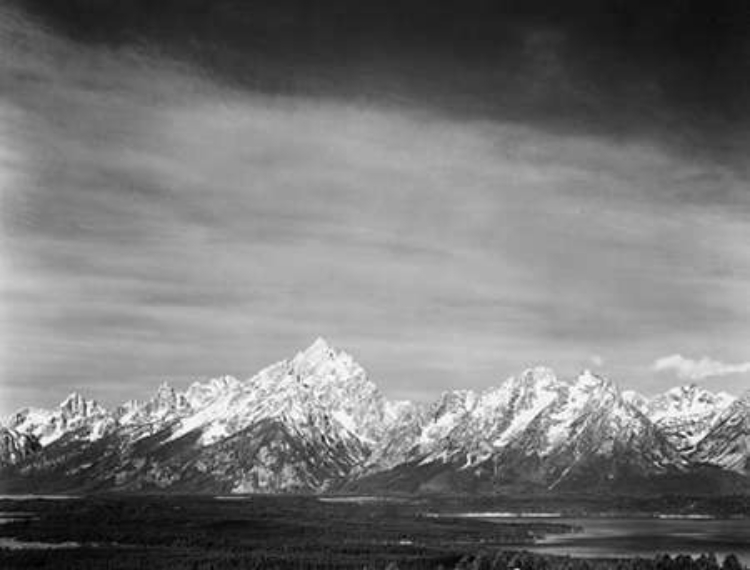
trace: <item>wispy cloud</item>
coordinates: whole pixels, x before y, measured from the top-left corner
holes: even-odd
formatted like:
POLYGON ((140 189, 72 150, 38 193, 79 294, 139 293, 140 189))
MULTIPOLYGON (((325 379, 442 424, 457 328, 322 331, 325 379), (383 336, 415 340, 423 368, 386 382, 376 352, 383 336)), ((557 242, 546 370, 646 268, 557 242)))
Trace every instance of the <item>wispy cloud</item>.
POLYGON ((55 403, 74 387, 110 402, 143 395, 159 376, 249 375, 322 335, 356 355, 387 395, 401 398, 421 391, 426 400, 448 386, 484 387, 526 366, 542 362, 573 372, 593 354, 613 355, 605 373, 637 385, 641 367, 661 345, 679 346, 687 352, 742 354, 750 331, 750 254, 745 246, 750 205, 745 174, 647 141, 547 128, 535 121, 503 121, 494 115, 467 117, 413 106, 297 93, 276 96, 219 85, 192 69, 124 50, 107 51, 46 37, 4 42, 0 34, 0 75, 17 78, 0 98, 0 148, 1 169, 0 246, 7 278, 0 282, 0 325, 4 327, 0 411, 31 403, 55 403))
POLYGON ((672 371, 681 379, 694 381, 714 377, 750 372, 750 362, 734 363, 727 363, 706 357, 698 359, 693 359, 685 357, 679 354, 675 354, 657 359, 652 365, 652 369, 657 372, 668 371, 672 371))

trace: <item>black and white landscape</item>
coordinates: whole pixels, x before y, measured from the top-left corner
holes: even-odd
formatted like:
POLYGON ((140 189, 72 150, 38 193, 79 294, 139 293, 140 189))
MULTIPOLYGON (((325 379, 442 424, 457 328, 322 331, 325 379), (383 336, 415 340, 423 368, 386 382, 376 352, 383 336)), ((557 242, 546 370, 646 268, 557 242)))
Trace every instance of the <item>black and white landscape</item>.
POLYGON ((750 565, 750 1, 744 0, 21 0, 0 0, 0 570, 742 570, 750 565))

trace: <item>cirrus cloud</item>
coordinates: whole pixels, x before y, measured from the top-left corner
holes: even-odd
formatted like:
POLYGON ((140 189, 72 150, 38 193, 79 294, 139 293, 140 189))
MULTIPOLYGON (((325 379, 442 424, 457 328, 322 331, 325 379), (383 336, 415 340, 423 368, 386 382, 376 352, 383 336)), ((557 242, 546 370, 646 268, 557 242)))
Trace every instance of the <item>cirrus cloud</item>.
POLYGON ((735 363, 733 364, 723 362, 706 357, 698 359, 693 359, 685 357, 679 354, 674 354, 657 359, 652 365, 652 369, 657 372, 668 371, 673 371, 679 378, 687 380, 701 380, 707 378, 741 373, 750 372, 750 362, 735 363))

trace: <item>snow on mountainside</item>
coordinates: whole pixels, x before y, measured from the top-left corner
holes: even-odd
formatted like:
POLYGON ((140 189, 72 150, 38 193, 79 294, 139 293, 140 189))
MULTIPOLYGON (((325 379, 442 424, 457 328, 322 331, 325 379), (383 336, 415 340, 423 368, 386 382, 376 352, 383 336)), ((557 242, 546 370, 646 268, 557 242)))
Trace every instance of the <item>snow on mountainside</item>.
POLYGON ((105 486, 128 490, 185 485, 219 487, 224 491, 275 491, 323 489, 333 481, 342 479, 365 461, 376 441, 380 441, 390 420, 401 414, 410 405, 388 403, 368 379, 364 370, 349 354, 331 347, 321 338, 292 358, 272 365, 245 381, 224 377, 195 383, 182 393, 164 383, 147 402, 130 401, 108 416, 108 428, 98 442, 88 437, 89 446, 79 444, 84 438, 71 436, 33 459, 30 468, 48 476, 73 473, 88 481, 100 481, 105 486), (97 461, 93 466, 88 448, 97 448, 97 461))
POLYGON ((732 403, 715 421, 711 429, 697 445, 693 456, 693 460, 710 464, 745 475, 750 475, 750 392, 746 392, 743 396, 732 403))
POLYGON ((233 491, 242 492, 323 488, 333 480, 344 478, 367 457, 371 445, 382 436, 388 411, 385 399, 368 379, 363 368, 346 353, 333 348, 319 338, 309 347, 292 358, 270 366, 242 383, 230 382, 229 389, 216 392, 215 398, 204 400, 202 408, 178 421, 166 441, 178 442, 183 438, 192 438, 197 446, 205 448, 199 465, 195 464, 196 470, 221 472, 233 491))
POLYGON ((410 456, 416 443, 427 421, 428 413, 426 406, 406 401, 386 402, 385 421, 385 426, 381 437, 374 444, 366 465, 359 470, 360 474, 370 471, 391 468, 407 460, 410 456))
POLYGON ((183 419, 172 435, 173 440, 195 430, 200 431, 200 443, 207 445, 234 434, 263 419, 281 419, 301 430, 312 424, 323 424, 331 435, 343 440, 357 438, 371 442, 382 433, 385 416, 385 399, 367 378, 364 369, 345 352, 332 349, 323 339, 318 339, 308 348, 291 359, 271 365, 243 383, 232 383, 230 389, 216 392, 217 396, 206 401, 200 411, 183 419))
POLYGON ((197 382, 180 392, 164 382, 148 400, 127 402, 111 412, 75 393, 53 410, 24 409, 11 417, 2 433, 0 463, 21 489, 26 479, 35 481, 36 488, 63 490, 159 490, 227 492, 316 492, 344 487, 351 489, 433 491, 459 490, 490 491, 519 485, 550 489, 608 489, 626 482, 681 474, 706 463, 746 474, 750 431, 747 398, 733 403, 730 395, 710 393, 695 386, 677 388, 650 400, 634 392, 621 392, 613 382, 587 371, 572 379, 559 379, 550 368, 534 367, 485 392, 455 391, 444 393, 431 405, 387 401, 351 356, 320 339, 290 359, 277 362, 244 381, 228 376, 197 382))
POLYGON ((165 381, 159 387, 153 397, 145 402, 130 401, 118 408, 115 412, 114 416, 120 426, 151 426, 155 432, 161 429, 166 425, 177 420, 190 412, 192 408, 185 394, 179 393, 165 381))
POLYGON ((470 391, 461 391, 445 393, 429 412, 429 419, 419 436, 412 457, 423 462, 457 460, 473 463, 486 459, 497 449, 504 447, 517 435, 522 432, 535 417, 554 400, 561 385, 550 369, 540 367, 528 370, 518 377, 511 378, 498 388, 489 390, 480 395, 470 391))
POLYGON ((190 385, 185 394, 185 398, 192 409, 197 410, 203 408, 219 397, 223 394, 230 393, 240 388, 240 381, 230 375, 217 378, 213 378, 205 382, 196 382, 190 385))
POLYGON ((731 405, 735 398, 727 393, 713 393, 693 384, 685 386, 673 388, 647 402, 641 409, 680 450, 688 450, 695 446, 711 429, 719 416, 731 405))
POLYGON ((106 410, 95 401, 86 399, 78 393, 72 393, 58 407, 52 410, 47 410, 36 408, 25 408, 15 413, 7 423, 7 427, 23 434, 34 436, 43 447, 50 444, 71 432, 79 432, 81 436, 91 440, 101 437, 112 423, 112 419, 106 410))
POLYGON ((30 455, 40 450, 41 446, 38 441, 34 436, 27 435, 6 427, 0 427, 0 466, 5 465, 13 465, 21 461, 30 455))
POLYGON ((622 396, 625 401, 630 404, 646 415, 649 402, 648 398, 637 392, 633 390, 622 390, 622 396))
POLYGON ((683 468, 683 462, 678 453, 647 418, 623 398, 616 386, 607 380, 586 371, 570 382, 558 379, 549 368, 538 367, 511 378, 499 387, 477 395, 472 392, 446 393, 428 412, 412 442, 406 461, 433 471, 446 464, 451 469, 473 474, 480 478, 492 478, 493 484, 514 483, 523 480, 553 488, 580 475, 595 461, 599 476, 615 476, 620 462, 626 463, 629 469, 646 473, 683 468))

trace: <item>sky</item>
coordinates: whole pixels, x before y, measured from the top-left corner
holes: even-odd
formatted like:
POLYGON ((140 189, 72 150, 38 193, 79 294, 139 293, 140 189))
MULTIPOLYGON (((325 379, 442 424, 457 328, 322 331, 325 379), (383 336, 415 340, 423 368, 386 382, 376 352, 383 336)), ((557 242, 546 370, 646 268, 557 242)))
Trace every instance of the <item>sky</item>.
POLYGON ((589 367, 628 388, 651 394, 688 382, 739 394, 750 386, 750 40, 743 24, 750 16, 746 2, 667 1, 646 8, 634 2, 390 1, 353 5, 349 2, 193 0, 156 2, 5 1, 0 4, 0 414, 28 405, 53 406, 74 389, 110 405, 147 396, 165 379, 181 388, 191 381, 224 374, 247 378, 264 366, 294 354, 320 336, 351 353, 388 397, 429 401, 447 389, 491 387, 531 365, 549 365, 565 376, 589 367))

